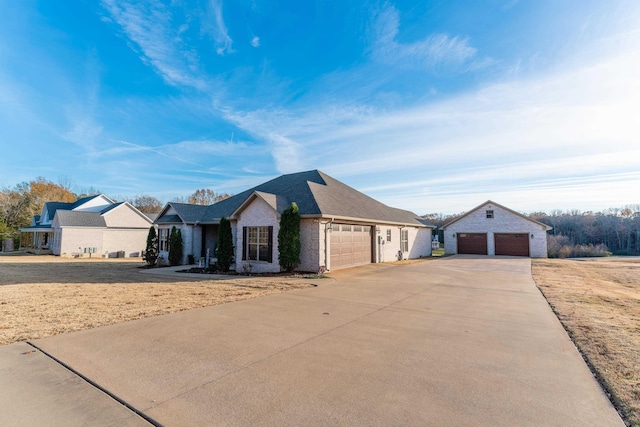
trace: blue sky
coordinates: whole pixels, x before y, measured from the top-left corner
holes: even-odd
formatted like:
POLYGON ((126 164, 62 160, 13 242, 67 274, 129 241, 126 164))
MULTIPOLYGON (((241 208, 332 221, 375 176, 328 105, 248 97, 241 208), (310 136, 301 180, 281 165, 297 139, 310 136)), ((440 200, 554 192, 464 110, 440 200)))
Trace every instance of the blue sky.
POLYGON ((640 2, 576 0, 496 1, 221 1, 22 1, 0 1, 0 186, 10 186, 42 176, 54 182, 71 181, 76 192, 92 188, 117 198, 148 194, 165 202, 204 187, 233 194, 284 173, 319 169, 385 203, 421 214, 433 212, 454 213, 468 210, 489 199, 523 212, 565 209, 595 210, 640 203, 640 2))

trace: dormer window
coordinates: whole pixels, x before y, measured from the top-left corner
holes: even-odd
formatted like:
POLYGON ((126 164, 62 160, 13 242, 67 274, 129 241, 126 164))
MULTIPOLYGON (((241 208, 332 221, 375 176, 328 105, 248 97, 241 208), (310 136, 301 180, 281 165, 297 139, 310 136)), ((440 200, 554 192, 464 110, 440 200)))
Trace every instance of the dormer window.
POLYGON ((486 210, 486 218, 489 219, 493 219, 494 217, 494 211, 492 210, 486 210))

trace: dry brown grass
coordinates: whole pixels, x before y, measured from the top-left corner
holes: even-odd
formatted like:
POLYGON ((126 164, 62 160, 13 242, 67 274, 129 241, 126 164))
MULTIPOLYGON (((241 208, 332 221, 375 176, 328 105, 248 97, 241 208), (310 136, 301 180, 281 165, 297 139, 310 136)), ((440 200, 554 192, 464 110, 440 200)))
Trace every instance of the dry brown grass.
POLYGON ((304 284, 266 279, 242 279, 220 280, 193 280, 144 274, 140 273, 141 262, 123 259, 100 260, 80 259, 72 260, 46 256, 36 257, 14 257, 0 256, 0 345, 44 337, 147 317, 252 298, 309 286, 304 284))
POLYGON ((582 260, 533 260, 532 267, 534 279, 583 355, 612 397, 613 401, 633 426, 640 426, 640 258, 609 258, 582 260))

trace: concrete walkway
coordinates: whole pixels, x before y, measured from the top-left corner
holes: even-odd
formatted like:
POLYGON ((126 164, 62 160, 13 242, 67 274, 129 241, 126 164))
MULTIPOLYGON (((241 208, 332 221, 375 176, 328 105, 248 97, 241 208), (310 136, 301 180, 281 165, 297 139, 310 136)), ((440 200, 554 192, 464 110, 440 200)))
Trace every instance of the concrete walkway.
MULTIPOLYGON (((313 288, 120 324, 34 341, 34 345, 68 365, 160 425, 388 425, 619 426, 623 424, 533 282, 528 258, 453 257, 407 264, 374 265, 332 273, 335 280, 313 288)), ((31 423, 29 405, 19 406, 16 391, 24 386, 16 376, 7 388, 5 378, 10 367, 26 363, 16 355, 12 361, 5 356, 23 343, 0 348, 0 385, 0 425, 55 424, 51 415, 31 423), (14 403, 19 410, 4 414, 14 403)), ((59 398, 45 400, 40 415, 64 409, 60 416, 92 410, 91 398, 77 403, 73 394, 65 394, 68 380, 50 381, 43 386, 35 379, 29 380, 34 400, 60 389, 59 398)), ((119 414, 106 412, 102 420, 91 425, 121 425, 119 414)), ((84 425, 76 416, 65 425, 84 425)), ((137 419, 126 409, 127 420, 137 419)))

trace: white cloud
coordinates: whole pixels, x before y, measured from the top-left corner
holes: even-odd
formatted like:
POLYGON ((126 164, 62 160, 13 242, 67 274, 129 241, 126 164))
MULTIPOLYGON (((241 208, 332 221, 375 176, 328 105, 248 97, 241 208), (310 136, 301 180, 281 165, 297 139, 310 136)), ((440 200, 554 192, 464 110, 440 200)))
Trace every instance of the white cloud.
POLYGON ((400 43, 396 40, 399 30, 399 13, 393 6, 388 5, 375 16, 372 28, 373 43, 372 48, 372 56, 377 61, 398 66, 403 65, 418 67, 431 67, 442 64, 456 65, 461 64, 475 56, 477 50, 469 45, 468 39, 439 33, 433 34, 422 40, 406 44, 400 43))
POLYGON ((84 118, 74 122, 70 130, 63 135, 64 138, 78 145, 90 150, 95 146, 98 138, 102 133, 103 127, 93 122, 93 120, 89 118, 84 118))
POLYGON ((127 38, 134 44, 133 50, 140 50, 142 60, 153 68, 168 84, 188 86, 203 89, 207 86, 205 81, 192 71, 197 68, 197 59, 193 54, 192 50, 183 45, 180 36, 188 28, 183 25, 175 29, 172 22, 173 18, 171 12, 163 3, 158 1, 136 2, 109 0, 103 0, 102 5, 108 11, 112 18, 122 29, 127 38))
POLYGON ((370 107, 341 104, 337 101, 296 110, 261 110, 243 113, 225 113, 228 120, 259 138, 271 143, 278 170, 283 173, 308 168, 320 168, 340 179, 350 179, 350 185, 373 192, 373 196, 387 203, 421 212, 428 211, 427 206, 457 206, 447 194, 457 194, 468 201, 474 194, 505 196, 497 202, 524 201, 530 194, 529 203, 523 209, 535 210, 550 206, 583 208, 599 199, 613 204, 638 203, 629 183, 638 184, 637 164, 640 157, 637 138, 640 133, 640 50, 633 48, 599 55, 588 61, 569 61, 548 74, 486 85, 480 89, 446 100, 388 112, 375 110, 370 107), (390 187, 380 186, 380 182, 391 183, 390 187), (545 189, 553 196, 545 199, 545 189))
POLYGON ((255 48, 257 48, 261 46, 260 38, 256 36, 255 36, 251 39, 250 44, 255 48))
POLYGON ((232 47, 233 41, 229 35, 224 20, 222 10, 222 4, 221 0, 210 0, 209 5, 208 15, 206 19, 207 22, 203 23, 203 28, 205 32, 211 36, 215 43, 216 47, 216 53, 221 56, 234 52, 232 47))

